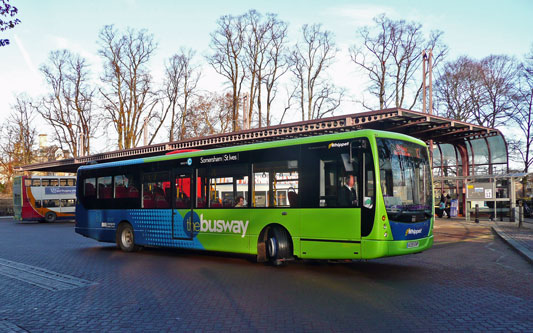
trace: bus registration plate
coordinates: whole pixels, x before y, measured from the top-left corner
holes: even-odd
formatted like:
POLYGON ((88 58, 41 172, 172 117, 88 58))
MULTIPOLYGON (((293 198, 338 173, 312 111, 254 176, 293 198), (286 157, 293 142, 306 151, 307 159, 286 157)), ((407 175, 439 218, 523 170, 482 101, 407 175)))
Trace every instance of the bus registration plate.
POLYGON ((411 242, 407 242, 407 248, 415 248, 419 246, 419 242, 417 241, 413 241, 411 242))

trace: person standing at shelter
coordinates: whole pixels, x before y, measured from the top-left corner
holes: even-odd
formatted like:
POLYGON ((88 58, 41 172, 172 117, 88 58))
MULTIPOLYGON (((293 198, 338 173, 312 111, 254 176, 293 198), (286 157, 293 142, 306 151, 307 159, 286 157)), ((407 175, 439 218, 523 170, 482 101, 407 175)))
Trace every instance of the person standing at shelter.
POLYGON ((442 191, 441 196, 439 202, 439 207, 437 211, 437 216, 440 218, 442 218, 444 213, 446 210, 446 192, 444 191, 442 191))
POLYGON ((448 193, 446 196, 445 205, 445 211, 447 215, 447 218, 450 219, 451 217, 451 197, 448 193))

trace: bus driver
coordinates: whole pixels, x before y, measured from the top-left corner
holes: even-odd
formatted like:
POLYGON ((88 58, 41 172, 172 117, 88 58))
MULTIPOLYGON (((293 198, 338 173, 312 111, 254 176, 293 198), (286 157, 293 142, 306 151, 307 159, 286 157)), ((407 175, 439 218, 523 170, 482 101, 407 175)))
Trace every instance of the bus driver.
POLYGON ((357 207, 357 194, 354 188, 355 180, 354 176, 350 174, 350 175, 346 176, 345 179, 344 184, 341 188, 339 193, 338 200, 339 207, 357 207))

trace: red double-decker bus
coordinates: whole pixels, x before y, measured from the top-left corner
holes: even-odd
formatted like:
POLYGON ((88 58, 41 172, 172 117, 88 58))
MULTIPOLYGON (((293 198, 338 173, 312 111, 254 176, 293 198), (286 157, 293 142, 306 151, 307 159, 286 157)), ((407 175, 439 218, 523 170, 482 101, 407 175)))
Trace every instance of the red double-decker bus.
POLYGON ((38 176, 34 177, 22 176, 18 176, 14 178, 13 186, 14 218, 17 220, 33 220, 49 222, 53 222, 59 219, 75 219, 76 191, 76 177, 64 176, 38 176))

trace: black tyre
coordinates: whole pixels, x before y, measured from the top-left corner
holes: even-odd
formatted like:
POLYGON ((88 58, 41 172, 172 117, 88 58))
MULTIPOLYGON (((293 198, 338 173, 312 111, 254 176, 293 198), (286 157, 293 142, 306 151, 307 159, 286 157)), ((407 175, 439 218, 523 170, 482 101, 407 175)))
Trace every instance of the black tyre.
POLYGON ((117 247, 121 249, 122 251, 127 252, 133 252, 138 250, 140 246, 136 246, 135 243, 134 234, 132 226, 128 223, 121 223, 118 228, 116 234, 116 239, 117 247))
POLYGON ((266 249, 268 261, 273 264, 277 266, 283 264, 285 260, 292 258, 292 243, 289 235, 287 231, 281 228, 277 227, 273 227, 269 229, 266 244, 266 249))
POLYGON ((56 221, 57 216, 55 212, 50 211, 46 213, 44 218, 46 223, 51 223, 56 221))

